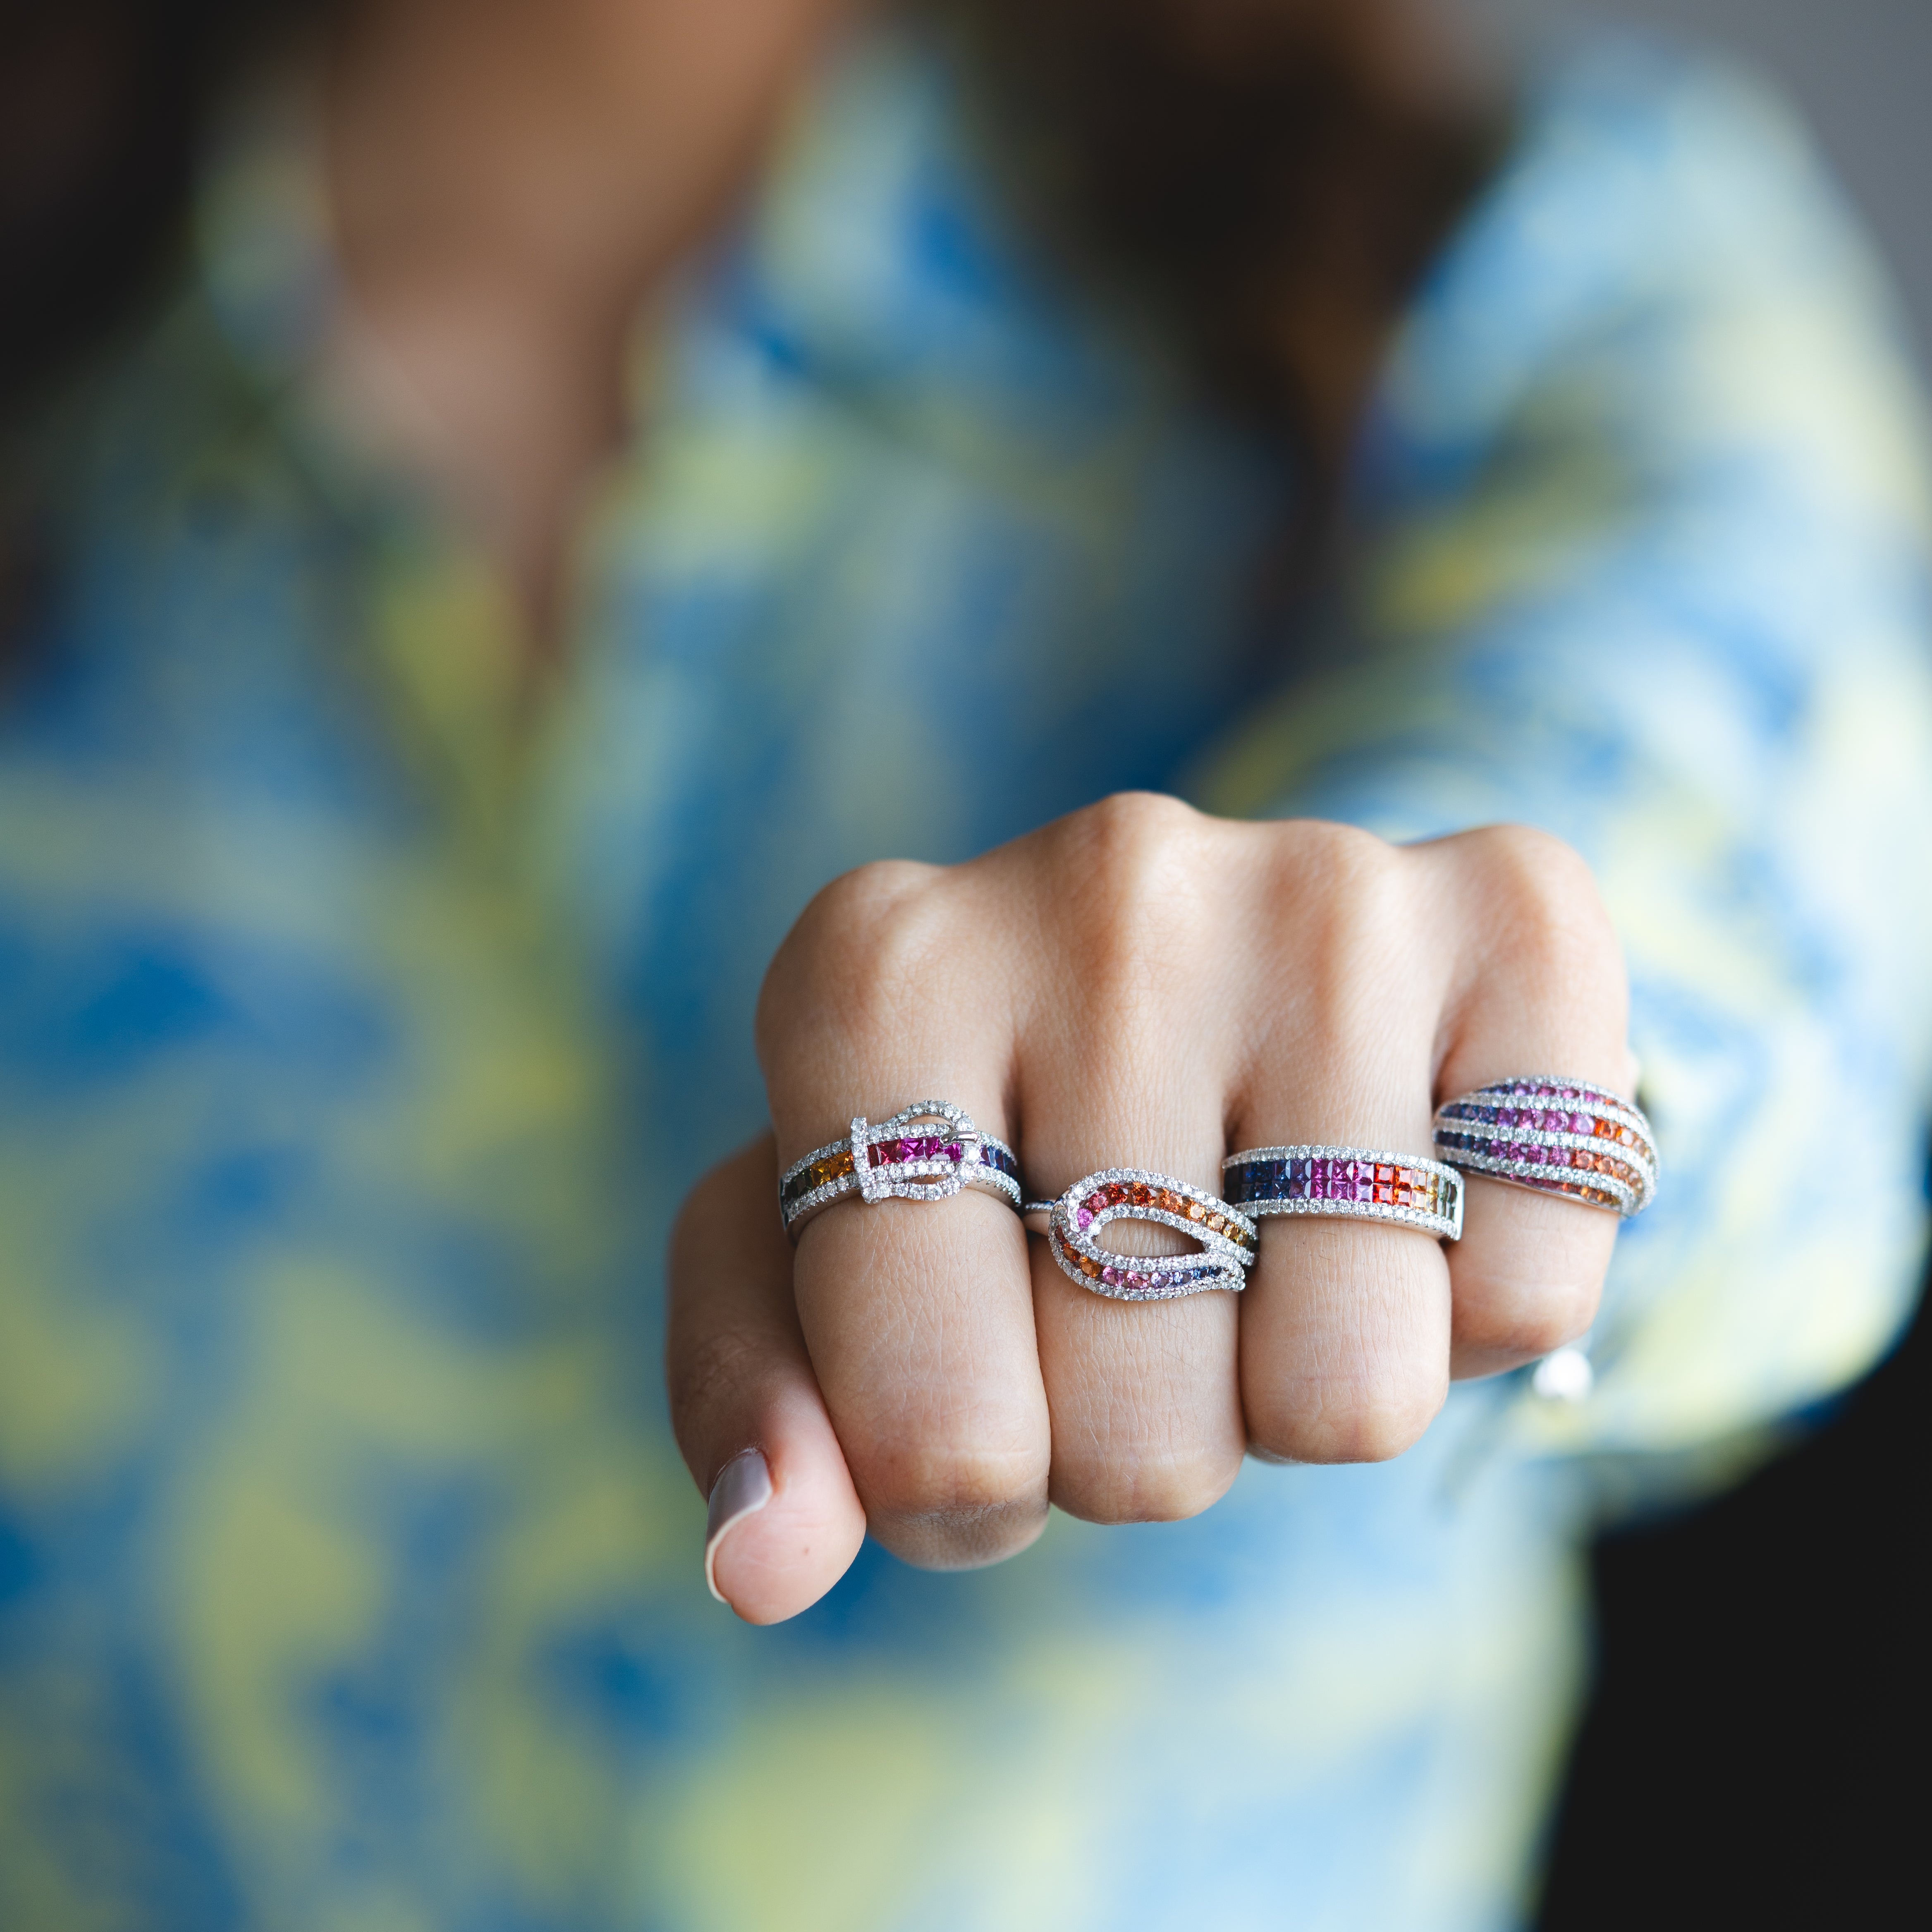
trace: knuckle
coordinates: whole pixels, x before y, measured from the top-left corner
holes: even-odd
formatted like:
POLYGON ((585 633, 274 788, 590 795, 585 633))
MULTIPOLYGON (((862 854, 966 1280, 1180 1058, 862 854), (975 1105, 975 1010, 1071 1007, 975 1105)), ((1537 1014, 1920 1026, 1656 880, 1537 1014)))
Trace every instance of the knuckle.
POLYGON ((895 1009, 916 980, 920 965, 945 946, 946 921, 942 868, 908 861, 880 861, 864 866, 832 881, 815 896, 777 951, 761 988, 754 1022, 756 1046, 767 1064, 772 1046, 805 1022, 836 1014, 860 1023, 895 1009))
POLYGON ((1198 894, 1198 868, 1192 864, 1206 838, 1211 822, 1179 800, 1154 794, 1130 793, 1112 795, 1071 816, 1064 826, 1077 895, 1087 908, 1111 917, 1198 894))
POLYGON ((987 1519, 998 1520, 1023 1508, 1040 1492, 1044 1474, 1043 1457, 1034 1444, 980 1443, 967 1447, 934 1444, 881 1447, 855 1459, 854 1472, 869 1515, 967 1534, 987 1519))
POLYGON ((1487 828, 1472 836, 1479 856, 1481 897, 1486 919, 1509 952, 1534 972, 1598 976, 1606 968, 1621 973, 1620 956, 1615 932, 1593 874, 1581 855, 1561 839, 1534 828, 1512 825, 1487 828))
POLYGON ((1370 1384, 1352 1379, 1320 1379, 1302 1384, 1294 1402, 1280 1404, 1265 1427, 1255 1427, 1255 1441, 1264 1451, 1302 1461, 1323 1463, 1359 1463, 1388 1461, 1403 1454, 1420 1438, 1441 1408, 1447 1389, 1446 1363, 1442 1373, 1386 1374, 1370 1384))
POLYGON ((1155 1000, 1173 997, 1198 969, 1198 956, 1177 938, 1193 928, 1207 902, 1214 823, 1178 800, 1150 794, 1125 793, 1103 800, 1062 821, 1050 852, 1068 990, 1090 1010, 1113 1016, 1144 1014, 1155 1000))
POLYGON ((1458 1344, 1474 1347, 1487 1353, 1526 1360, 1544 1355, 1576 1340, 1592 1325, 1600 1296, 1594 1285, 1538 1283, 1534 1288, 1490 1293, 1470 1313, 1459 1312, 1456 1325, 1458 1344))
POLYGON ((1054 1500, 1070 1513, 1087 1520, 1106 1524, 1180 1522, 1204 1514, 1224 1496, 1239 1472, 1240 1454, 1220 1455, 1204 1448, 1139 1459, 1124 1470, 1113 1466, 1060 1474, 1054 1484, 1054 1500))
POLYGON ((1371 1064, 1386 1034, 1386 1002, 1400 995, 1412 961, 1413 883, 1401 852, 1372 834, 1348 826, 1312 823, 1292 826, 1278 853, 1271 884, 1268 928, 1273 962, 1294 962, 1291 999, 1298 1024, 1335 1043, 1340 1058, 1371 1064))

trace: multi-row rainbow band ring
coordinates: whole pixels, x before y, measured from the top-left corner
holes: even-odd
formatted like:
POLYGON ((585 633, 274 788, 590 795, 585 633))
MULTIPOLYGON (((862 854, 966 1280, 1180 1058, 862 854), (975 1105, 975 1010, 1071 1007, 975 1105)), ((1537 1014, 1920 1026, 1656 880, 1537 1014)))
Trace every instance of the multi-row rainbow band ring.
POLYGON ((1033 1232, 1046 1233, 1053 1260, 1075 1283, 1106 1297, 1136 1302, 1173 1299, 1217 1289, 1240 1292, 1256 1255, 1257 1231, 1253 1222, 1223 1199, 1168 1176, 1145 1170, 1110 1168, 1087 1175, 1054 1201, 1027 1204, 1024 1212, 1033 1232), (1117 1220, 1141 1220, 1172 1228, 1200 1242, 1200 1251, 1174 1256, 1134 1257, 1102 1246, 1096 1238, 1103 1228, 1117 1220))
POLYGON ((805 1223, 839 1199, 854 1194, 869 1204, 892 1198, 926 1201, 945 1200, 969 1186, 996 1194, 1017 1210, 1022 1202, 1018 1163, 1011 1148, 993 1136, 982 1134, 964 1110, 945 1102, 926 1101, 909 1105, 884 1123, 873 1126, 862 1116, 854 1117, 848 1136, 806 1155, 785 1170, 779 1182, 779 1203, 785 1228, 795 1239, 805 1223))
POLYGON ((1593 1084, 1567 1076, 1538 1076, 1496 1082, 1446 1103, 1435 1115, 1432 1141, 1440 1158, 1468 1172, 1499 1180, 1629 1216, 1642 1211, 1654 1196, 1659 1168, 1654 1132, 1641 1108, 1593 1084))
POLYGON ((1310 1215, 1384 1221, 1410 1226, 1440 1238, 1458 1240, 1462 1227, 1462 1179, 1454 1168, 1437 1162, 1387 1151, 1325 1145, 1260 1148, 1230 1156, 1222 1164, 1226 1197, 1250 1216, 1310 1215))

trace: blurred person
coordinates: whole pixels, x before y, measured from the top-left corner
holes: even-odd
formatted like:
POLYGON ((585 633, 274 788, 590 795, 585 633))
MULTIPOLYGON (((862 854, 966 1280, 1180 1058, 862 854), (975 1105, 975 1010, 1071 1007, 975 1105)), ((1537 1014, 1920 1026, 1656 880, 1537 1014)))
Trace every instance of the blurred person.
POLYGON ((1781 111, 1720 68, 1615 44, 1503 86, 1429 9, 1396 0, 1065 0, 862 16, 817 0, 373 0, 286 12, 129 5, 8 13, 6 669, 0 713, 0 1922, 70 1927, 1480 1927, 1519 1922, 1583 1670, 1580 1544, 1606 1509, 1717 1477, 1882 1350, 1906 1310, 1920 1249, 1932 737, 1920 412, 1877 269, 1781 111), (1205 1186, 1241 1132, 1418 1143, 1436 1100, 1562 1051, 1628 1090, 1623 968, 1664 1189, 1611 1249, 1611 1218, 1477 1180, 1453 1257, 1408 1229, 1270 1225, 1249 1292, 1132 1308, 1082 1295, 992 1200, 830 1208, 791 1255, 772 1197, 779 1166, 873 1110, 944 1089, 1016 1144, 1031 1189, 1142 1160, 1205 1186), (679 1201, 706 1168, 680 1225, 664 1362, 658 1259, 679 1201), (191 171, 190 244, 164 246, 191 171))

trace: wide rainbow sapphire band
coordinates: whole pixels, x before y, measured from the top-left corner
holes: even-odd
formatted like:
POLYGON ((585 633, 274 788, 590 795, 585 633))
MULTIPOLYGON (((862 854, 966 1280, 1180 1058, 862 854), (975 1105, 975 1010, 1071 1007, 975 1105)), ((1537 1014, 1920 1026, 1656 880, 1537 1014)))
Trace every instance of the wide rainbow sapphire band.
POLYGON ((1641 1108, 1597 1084, 1568 1076, 1534 1076, 1495 1082, 1445 1103, 1435 1116, 1432 1140, 1440 1159, 1468 1173, 1553 1195, 1628 1217, 1641 1212, 1654 1197, 1659 1175, 1654 1131, 1641 1108))

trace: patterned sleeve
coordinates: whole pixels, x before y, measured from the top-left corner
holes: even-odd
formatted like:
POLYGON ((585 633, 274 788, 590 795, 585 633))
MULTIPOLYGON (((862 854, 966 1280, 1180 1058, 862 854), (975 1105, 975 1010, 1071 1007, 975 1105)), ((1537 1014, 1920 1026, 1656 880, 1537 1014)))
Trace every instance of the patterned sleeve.
POLYGON ((1919 402, 1880 274, 1800 137, 1773 102, 1727 74, 1625 47, 1572 72, 1530 116, 1516 160, 1439 266, 1396 349, 1354 480, 1357 542, 1337 621, 1308 650, 1290 687, 1205 775, 1202 802, 1232 814, 1316 814, 1408 839, 1490 821, 1532 822, 1568 838, 1592 862, 1622 933, 1634 989, 1633 1036, 1664 1156, 1658 1204, 1624 1230, 1593 1343, 1597 1390, 1578 1406, 1518 1402, 1512 1424, 1529 1448, 1699 1454, 1840 1388, 1876 1358, 1909 1312, 1924 1239, 1923 1131, 1932 1008, 1932 615, 1919 402))

